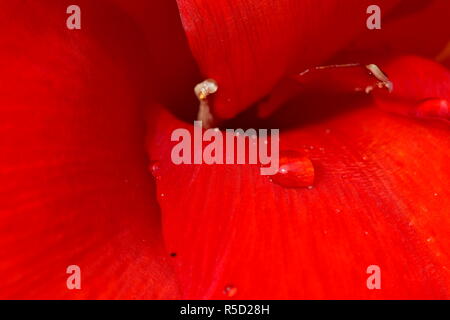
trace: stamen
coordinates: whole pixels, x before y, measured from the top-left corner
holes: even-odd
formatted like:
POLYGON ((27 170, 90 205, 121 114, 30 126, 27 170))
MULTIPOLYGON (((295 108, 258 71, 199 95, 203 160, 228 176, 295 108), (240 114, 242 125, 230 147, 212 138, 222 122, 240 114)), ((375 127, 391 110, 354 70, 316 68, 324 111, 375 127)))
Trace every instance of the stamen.
POLYGON ((349 63, 347 64, 336 64, 332 65, 320 66, 315 67, 316 70, 324 70, 329 69, 342 68, 346 68, 357 67, 361 65, 358 63, 349 63))
POLYGON ((376 89, 385 89, 392 93, 394 85, 387 76, 377 65, 373 64, 347 63, 349 64, 338 64, 319 66, 307 69, 302 72, 283 79, 276 86, 266 100, 260 103, 258 107, 258 115, 263 118, 267 117, 287 102, 302 92, 308 91, 341 93, 362 92, 369 94, 376 89))
POLYGON ((309 73, 313 71, 317 71, 324 70, 340 68, 346 68, 357 67, 362 66, 358 63, 351 63, 347 64, 338 64, 321 66, 317 66, 312 69, 307 69, 302 72, 301 72, 297 75, 300 77, 304 76, 309 73))
POLYGON ((377 83, 378 88, 383 89, 381 88, 385 88, 390 92, 394 91, 393 90, 393 84, 389 79, 387 76, 377 65, 373 64, 368 64, 370 65, 366 65, 366 69, 368 70, 371 75, 375 76, 375 78, 381 81, 377 83))
POLYGON ((214 124, 214 119, 209 107, 208 96, 217 92, 218 88, 218 85, 216 81, 212 79, 208 79, 195 86, 194 90, 197 97, 200 103, 197 118, 198 121, 202 121, 203 127, 206 129, 212 128, 214 124))

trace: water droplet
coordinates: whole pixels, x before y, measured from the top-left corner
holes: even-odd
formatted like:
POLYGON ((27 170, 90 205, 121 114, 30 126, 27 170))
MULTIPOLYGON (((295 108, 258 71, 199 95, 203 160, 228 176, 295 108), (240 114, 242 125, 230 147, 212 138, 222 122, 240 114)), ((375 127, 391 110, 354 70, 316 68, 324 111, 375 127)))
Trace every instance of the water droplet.
POLYGON ((224 290, 224 294, 228 297, 232 297, 236 295, 237 291, 237 288, 236 287, 232 285, 227 285, 229 286, 226 286, 224 290))
POLYGON ((338 214, 342 213, 342 210, 341 209, 337 209, 334 211, 338 214))
POLYGON ((366 231, 365 230, 364 235, 368 236, 366 235, 370 234, 366 231))
POLYGON ((438 197, 440 195, 438 193, 434 193, 434 197, 438 197))
POLYGON ((434 239, 431 237, 429 237, 429 239, 428 237, 426 241, 429 243, 433 242, 434 239))
POLYGON ((445 120, 450 121, 450 104, 448 100, 444 99, 428 99, 420 103, 419 103, 415 110, 417 117, 424 118, 432 118, 445 120))
POLYGON ((288 188, 302 188, 307 187, 311 189, 314 182, 314 167, 310 159, 305 156, 301 153, 297 151, 291 150, 281 151, 280 156, 279 170, 275 175, 270 178, 275 183, 288 188))
POLYGON ((162 192, 160 195, 161 198, 164 198, 165 196, 164 192, 163 194, 162 192))
POLYGON ((161 176, 160 175, 160 165, 159 161, 151 161, 149 165, 149 170, 151 174, 152 174, 155 179, 159 180, 161 176))

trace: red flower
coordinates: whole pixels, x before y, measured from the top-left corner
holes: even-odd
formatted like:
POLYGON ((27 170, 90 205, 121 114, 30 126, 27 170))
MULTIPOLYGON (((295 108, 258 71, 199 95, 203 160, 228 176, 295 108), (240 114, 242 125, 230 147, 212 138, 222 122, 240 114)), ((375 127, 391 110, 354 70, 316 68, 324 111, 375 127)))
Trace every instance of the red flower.
POLYGON ((0 3, 2 37, 0 103, 0 173, 0 248, 0 298, 234 298, 238 299, 335 298, 446 298, 450 297, 449 248, 449 168, 448 103, 450 96, 449 52, 447 47, 449 2, 445 0, 423 1, 379 0, 383 19, 382 30, 366 30, 368 1, 350 0, 344 5, 339 1, 249 0, 239 2, 196 0, 161 1, 81 0, 82 30, 68 30, 65 25, 67 1, 46 0, 0 3), (314 188, 285 188, 260 175, 257 165, 174 165, 170 159, 172 131, 177 128, 191 128, 197 109, 193 87, 206 78, 215 79, 220 87, 211 104, 214 118, 225 126, 281 128, 280 149, 298 151, 310 158, 315 170, 314 188), (379 80, 361 72, 366 64, 376 64, 392 80, 394 91, 376 89, 379 80), (66 267, 77 264, 82 271, 81 290, 68 290, 66 267), (370 291, 366 285, 369 265, 381 267, 382 289, 370 291), (360 63, 356 67, 315 70, 317 65, 360 63), (258 121, 258 110, 269 118, 258 121), (371 86, 375 89, 367 96, 363 90, 371 86))

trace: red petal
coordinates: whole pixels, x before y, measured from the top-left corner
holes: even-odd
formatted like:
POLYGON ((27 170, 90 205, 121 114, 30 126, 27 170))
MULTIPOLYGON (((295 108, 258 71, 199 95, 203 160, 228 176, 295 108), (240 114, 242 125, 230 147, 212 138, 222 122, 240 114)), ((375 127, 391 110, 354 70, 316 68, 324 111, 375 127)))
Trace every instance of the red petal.
POLYGON ((394 85, 392 94, 384 91, 377 91, 375 96, 378 104, 382 109, 400 114, 423 118, 431 118, 450 121, 450 112, 449 108, 450 100, 450 72, 444 67, 432 61, 417 57, 411 56, 395 58, 383 65, 383 69, 388 74, 390 79, 394 85))
POLYGON ((380 56, 394 52, 398 54, 413 54, 434 58, 438 56, 439 52, 443 50, 450 38, 450 29, 447 22, 450 18, 450 2, 446 0, 406 0, 391 14, 394 15, 383 20, 382 29, 376 31, 368 30, 347 50, 352 50, 370 52, 375 56, 380 56))
POLYGON ((149 137, 149 152, 153 160, 159 160, 157 182, 163 216, 163 231, 169 250, 177 254, 175 259, 184 298, 246 299, 327 298, 450 298, 449 252, 450 240, 448 236, 450 199, 448 185, 450 170, 447 152, 449 147, 448 128, 426 127, 403 118, 394 117, 368 106, 367 100, 341 103, 337 98, 324 100, 323 95, 297 102, 311 106, 307 110, 316 117, 326 108, 329 118, 321 117, 319 123, 298 127, 309 115, 289 112, 280 115, 282 124, 287 125, 287 121, 297 121, 297 127, 281 135, 281 150, 298 150, 307 153, 315 166, 316 178, 314 189, 287 189, 271 182, 268 177, 261 176, 257 165, 173 165, 170 158, 171 151, 170 134, 174 128, 189 127, 165 113, 152 113, 149 122, 154 125, 149 137), (367 290, 367 268, 371 265, 381 266, 382 290, 367 290), (341 113, 332 117, 328 103, 341 113))
MULTIPOLYGON (((214 111, 218 117, 227 119, 232 117, 268 93, 275 84, 285 75, 303 70, 311 66, 321 64, 347 45, 351 39, 366 29, 367 7, 374 3, 364 0, 350 0, 343 4, 337 0, 315 1, 281 0, 276 2, 265 0, 250 0, 233 3, 223 0, 212 1, 200 0, 178 0, 183 23, 194 54, 205 77, 215 79, 219 85, 219 90, 215 99, 214 111)), ((398 1, 377 1, 384 13, 388 12, 398 1)))
POLYGON ((0 89, 0 171, 0 248, 1 298, 175 298, 178 292, 162 243, 158 209, 153 197, 153 187, 146 169, 146 159, 143 149, 144 126, 140 110, 145 101, 143 88, 147 78, 141 71, 148 68, 145 55, 138 49, 143 43, 132 22, 113 5, 99 1, 76 1, 82 8, 82 31, 70 31, 65 28, 66 6, 60 1, 7 1, 0 4, 2 39, 0 89), (81 290, 68 291, 66 268, 74 264, 81 267, 81 290))

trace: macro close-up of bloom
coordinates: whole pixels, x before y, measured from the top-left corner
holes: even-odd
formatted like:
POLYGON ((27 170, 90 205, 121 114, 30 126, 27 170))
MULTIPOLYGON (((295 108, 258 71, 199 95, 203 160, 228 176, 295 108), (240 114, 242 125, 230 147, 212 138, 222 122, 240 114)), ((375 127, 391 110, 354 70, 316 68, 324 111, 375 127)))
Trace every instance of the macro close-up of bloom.
POLYGON ((450 0, 1 0, 0 13, 0 299, 132 299, 195 300, 450 299, 450 0), (231 148, 218 149, 224 142, 237 141, 231 148))

